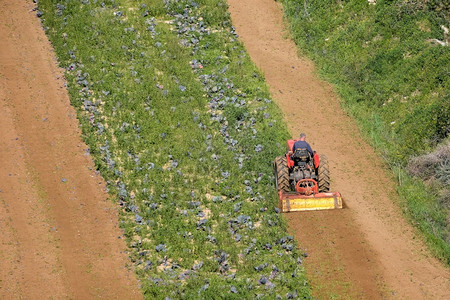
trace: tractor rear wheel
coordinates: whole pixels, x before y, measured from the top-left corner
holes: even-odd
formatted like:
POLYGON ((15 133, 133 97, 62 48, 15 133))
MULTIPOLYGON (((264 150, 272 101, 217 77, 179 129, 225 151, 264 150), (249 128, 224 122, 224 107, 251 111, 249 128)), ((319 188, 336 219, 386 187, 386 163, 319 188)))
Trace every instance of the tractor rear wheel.
POLYGON ((289 170, 286 157, 282 156, 278 156, 275 160, 273 164, 274 170, 275 184, 277 191, 278 192, 282 191, 283 192, 289 192, 289 170))
POLYGON ((329 192, 330 188, 330 174, 328 162, 327 158, 325 155, 321 155, 320 158, 320 164, 318 168, 318 191, 321 192, 329 192))

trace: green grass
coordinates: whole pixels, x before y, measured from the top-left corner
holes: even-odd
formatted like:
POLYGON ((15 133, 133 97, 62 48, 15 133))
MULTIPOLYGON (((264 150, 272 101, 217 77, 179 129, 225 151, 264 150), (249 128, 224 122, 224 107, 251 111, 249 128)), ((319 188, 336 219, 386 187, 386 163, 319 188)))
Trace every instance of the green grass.
POLYGON ((405 167, 412 157, 430 152, 448 137, 450 130, 450 48, 430 43, 431 39, 444 40, 442 25, 450 28, 448 1, 376 1, 376 5, 369 5, 367 1, 353 0, 349 1, 309 0, 305 10, 304 1, 283 0, 285 15, 290 24, 290 30, 295 41, 303 53, 315 61, 323 77, 334 85, 342 98, 342 106, 357 119, 364 134, 386 160, 399 179, 398 191, 404 200, 404 207, 414 224, 421 229, 435 254, 450 265, 450 225, 447 220, 450 213, 439 198, 439 191, 406 174, 405 167))
POLYGON ((86 143, 98 169, 107 182, 111 198, 122 206, 120 223, 128 242, 130 259, 141 282, 145 297, 150 299, 175 298, 193 298, 272 299, 276 296, 310 298, 310 288, 305 277, 301 259, 303 254, 295 248, 293 238, 286 235, 286 224, 276 209, 277 197, 273 187, 271 160, 284 151, 284 144, 289 135, 278 109, 272 102, 264 80, 233 33, 225 2, 220 0, 186 1, 68 0, 64 1, 40 0, 39 6, 47 33, 55 49, 61 66, 65 68, 71 102, 77 110, 86 143))

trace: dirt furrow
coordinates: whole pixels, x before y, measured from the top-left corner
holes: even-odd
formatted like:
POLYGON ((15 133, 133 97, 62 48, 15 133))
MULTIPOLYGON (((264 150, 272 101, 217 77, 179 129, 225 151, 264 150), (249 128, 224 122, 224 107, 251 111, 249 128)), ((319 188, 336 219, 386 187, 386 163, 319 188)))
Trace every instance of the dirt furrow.
POLYGON ((282 37, 288 36, 283 24, 281 6, 273 0, 228 0, 232 21, 253 60, 264 73, 274 99, 281 108, 293 137, 297 137, 300 132, 306 132, 313 149, 328 156, 332 174, 332 190, 342 192, 347 209, 336 211, 308 212, 286 214, 290 229, 309 254, 306 266, 316 296, 320 298, 343 297, 374 299, 379 298, 450 299, 449 271, 428 252, 421 239, 416 238, 417 233, 404 218, 398 206, 394 203, 397 199, 393 179, 381 160, 362 138, 354 122, 340 109, 338 97, 330 86, 317 78, 313 65, 307 58, 298 58, 294 41, 282 37))
POLYGON ((127 259, 124 251, 126 247, 117 224, 117 208, 107 197, 104 180, 94 172, 92 160, 85 152, 87 147, 81 140, 74 109, 70 105, 62 72, 58 67, 51 47, 35 15, 31 1, 2 0, 0 4, 0 193, 0 224, 2 228, 0 248, 0 298, 74 298, 83 299, 100 297, 119 299, 142 298, 135 275, 126 268, 127 259))

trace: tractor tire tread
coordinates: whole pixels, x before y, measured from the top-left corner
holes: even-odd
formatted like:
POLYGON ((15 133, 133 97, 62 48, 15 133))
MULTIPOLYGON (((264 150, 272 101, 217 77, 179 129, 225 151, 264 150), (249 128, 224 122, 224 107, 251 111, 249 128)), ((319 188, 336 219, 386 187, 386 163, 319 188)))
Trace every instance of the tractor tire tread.
POLYGON ((276 183, 278 183, 276 187, 277 188, 277 192, 281 191, 285 192, 289 192, 290 187, 289 182, 289 170, 286 157, 282 156, 280 156, 275 158, 274 165, 274 175, 276 178, 276 183))
POLYGON ((320 158, 320 163, 318 173, 318 188, 319 192, 329 192, 330 188, 330 174, 327 156, 323 155, 320 158))

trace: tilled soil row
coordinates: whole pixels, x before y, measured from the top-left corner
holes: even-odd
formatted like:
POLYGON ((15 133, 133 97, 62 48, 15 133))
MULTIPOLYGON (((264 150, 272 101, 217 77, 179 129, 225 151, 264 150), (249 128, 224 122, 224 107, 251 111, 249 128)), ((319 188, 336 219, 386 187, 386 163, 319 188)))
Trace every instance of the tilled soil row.
POLYGON ((289 36, 284 27, 281 6, 272 0, 228 0, 232 21, 253 60, 264 73, 274 99, 282 110, 293 137, 297 137, 300 132, 306 132, 314 150, 328 156, 332 175, 332 191, 341 191, 346 206, 344 210, 291 213, 285 215, 292 233, 309 255, 305 264, 316 297, 325 299, 332 297, 377 299, 381 298, 440 299, 450 299, 449 272, 441 263, 431 256, 421 240, 416 238, 416 232, 404 218, 398 206, 394 204, 396 197, 394 180, 380 158, 362 138, 354 121, 345 114, 340 107, 338 98, 330 85, 317 78, 312 62, 305 58, 298 58, 296 46, 292 40, 282 37, 289 36))
POLYGON ((103 179, 95 173, 91 158, 86 152, 87 146, 82 142, 74 109, 70 105, 62 72, 58 67, 51 47, 46 37, 30 1, 2 0, 0 4, 0 239, 0 299, 19 299, 66 298, 87 299, 91 298, 124 299, 142 298, 134 273, 126 268, 127 258, 125 252, 126 246, 119 231, 116 205, 108 200, 103 179))

